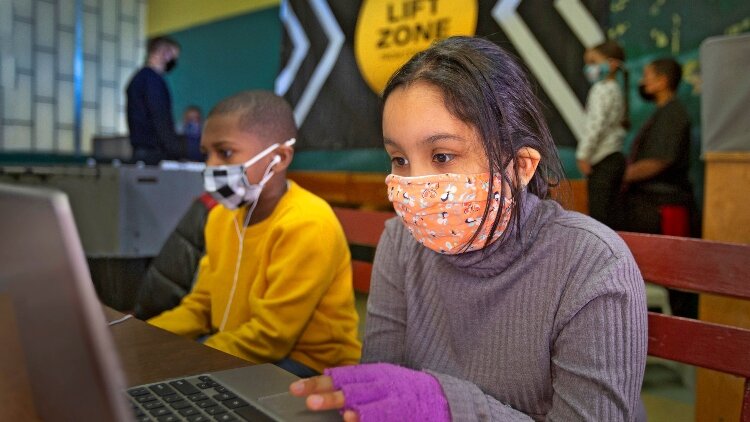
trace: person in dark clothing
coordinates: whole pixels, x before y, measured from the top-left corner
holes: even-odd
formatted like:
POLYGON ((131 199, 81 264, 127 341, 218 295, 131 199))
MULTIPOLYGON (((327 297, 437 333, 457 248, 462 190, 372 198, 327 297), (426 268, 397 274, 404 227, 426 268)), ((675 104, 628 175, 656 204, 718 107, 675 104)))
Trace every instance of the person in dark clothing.
MULTIPOLYGON (((688 177, 690 141, 690 120, 685 108, 676 95, 682 74, 680 64, 669 58, 656 60, 645 66, 638 91, 645 100, 655 102, 657 109, 642 127, 635 138, 631 150, 629 163, 624 174, 625 209, 627 214, 626 230, 645 233, 689 236, 695 210, 692 188, 688 177), (664 228, 670 225, 669 219, 674 217, 674 209, 683 214, 684 227, 671 233, 664 228)), ((669 290, 670 302, 674 315, 697 317, 697 294, 669 290)))
POLYGON ((201 151, 200 147, 200 143, 203 123, 201 109, 195 105, 189 105, 184 110, 182 123, 178 126, 178 132, 184 137, 186 146, 185 157, 188 161, 204 162, 206 157, 201 151))
POLYGON ((645 66, 639 90, 643 98, 656 103, 657 109, 640 130, 634 140, 630 156, 630 161, 624 176, 628 214, 627 229, 632 231, 657 234, 662 232, 660 209, 665 205, 681 205, 690 209, 692 202, 692 189, 688 178, 690 138, 690 121, 685 108, 675 95, 681 79, 681 67, 674 59, 659 59, 645 66))
POLYGON ((167 37, 158 37, 149 41, 147 48, 147 56, 146 63, 131 79, 126 89, 127 99, 127 119, 130 135, 130 140, 133 152, 132 161, 141 161, 149 165, 154 165, 164 159, 179 159, 182 155, 182 143, 175 131, 170 93, 163 75, 173 69, 176 65, 180 50, 179 43, 167 37))

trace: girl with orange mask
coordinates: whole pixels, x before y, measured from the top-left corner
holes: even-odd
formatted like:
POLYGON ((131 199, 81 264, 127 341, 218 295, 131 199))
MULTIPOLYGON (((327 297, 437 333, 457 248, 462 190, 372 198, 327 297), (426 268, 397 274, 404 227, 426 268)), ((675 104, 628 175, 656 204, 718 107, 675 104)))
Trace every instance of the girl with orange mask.
POLYGON ((383 93, 383 133, 385 147, 392 160, 392 174, 386 178, 387 192, 399 217, 388 221, 376 252, 368 307, 362 365, 327 369, 324 375, 291 384, 292 395, 305 396, 311 410, 338 409, 346 420, 637 420, 641 414, 639 397, 646 356, 646 310, 643 280, 630 252, 617 234, 589 217, 562 209, 549 195, 549 188, 561 182, 562 173, 556 149, 527 77, 515 59, 491 41, 456 36, 439 42, 411 59, 393 75, 383 93))

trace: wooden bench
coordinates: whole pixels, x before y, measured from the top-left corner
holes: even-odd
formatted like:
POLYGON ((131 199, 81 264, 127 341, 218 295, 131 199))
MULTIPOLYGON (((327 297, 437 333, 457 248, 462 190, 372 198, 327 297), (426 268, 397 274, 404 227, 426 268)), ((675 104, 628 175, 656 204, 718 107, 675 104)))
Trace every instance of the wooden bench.
MULTIPOLYGON (((670 288, 750 300, 750 245, 724 243, 690 238, 620 232, 635 258, 645 281, 670 288)), ((750 422, 750 330, 718 324, 649 312, 648 355, 727 373, 744 379, 743 398, 737 413, 743 422, 750 422)))
MULTIPOLYGON (((750 300, 750 245, 732 244, 690 238, 620 232, 621 236, 629 247, 646 281, 664 287, 702 293, 714 294, 750 300)), ((750 422, 750 330, 702 321, 648 312, 648 355, 723 372, 744 378, 744 390, 740 413, 742 422, 750 422)), ((350 245, 354 248, 362 247, 374 249, 384 228, 384 222, 395 215, 391 212, 369 211, 341 208, 333 208, 341 222, 350 245)), ((356 292, 368 292, 372 267, 372 253, 367 257, 357 256, 353 249, 354 284, 356 292)))

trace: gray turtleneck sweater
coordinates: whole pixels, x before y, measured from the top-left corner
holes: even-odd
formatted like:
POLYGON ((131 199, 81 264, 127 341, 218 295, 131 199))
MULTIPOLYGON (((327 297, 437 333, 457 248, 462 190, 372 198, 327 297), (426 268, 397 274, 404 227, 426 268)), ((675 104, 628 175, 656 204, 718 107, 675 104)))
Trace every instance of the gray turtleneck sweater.
POLYGON ((521 217, 520 235, 513 229, 506 241, 500 240, 482 250, 456 255, 440 255, 418 244, 398 219, 389 220, 376 252, 367 316, 362 362, 389 362, 432 373, 439 381, 448 400, 453 421, 480 420, 618 421, 636 419, 640 408, 639 400, 647 349, 647 319, 643 278, 628 248, 617 234, 587 216, 563 210, 557 203, 526 194, 521 217))

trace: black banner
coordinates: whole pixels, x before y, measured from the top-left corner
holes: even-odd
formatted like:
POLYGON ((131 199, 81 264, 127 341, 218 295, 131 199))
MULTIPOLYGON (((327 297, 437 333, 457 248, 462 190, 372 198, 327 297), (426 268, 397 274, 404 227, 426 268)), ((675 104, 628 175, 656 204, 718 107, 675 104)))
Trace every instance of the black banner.
POLYGON ((545 107, 545 113, 556 142, 562 146, 574 146, 588 85, 582 73, 582 58, 585 46, 600 42, 609 14, 609 2, 604 0, 528 0, 472 1, 436 0, 318 0, 291 0, 281 2, 281 16, 285 29, 282 51, 282 70, 276 82, 276 92, 285 96, 295 108, 295 116, 300 127, 299 148, 305 150, 333 150, 382 147, 381 106, 377 92, 383 70, 392 73, 393 61, 438 38, 464 32, 474 26, 476 35, 489 39, 515 54, 526 64, 531 79, 538 87, 537 92, 545 107), (456 3, 460 5, 460 14, 455 12, 456 3), (382 69, 376 60, 383 60, 382 69))

